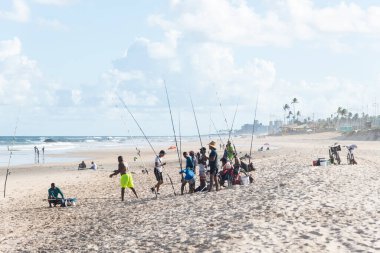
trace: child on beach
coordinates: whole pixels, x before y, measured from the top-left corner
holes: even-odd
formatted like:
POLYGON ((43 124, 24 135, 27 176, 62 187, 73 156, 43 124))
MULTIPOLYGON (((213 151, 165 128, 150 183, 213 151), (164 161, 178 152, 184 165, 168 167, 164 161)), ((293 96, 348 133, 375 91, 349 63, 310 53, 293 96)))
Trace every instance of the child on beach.
POLYGON ((118 160, 119 164, 118 165, 118 170, 116 170, 108 177, 112 178, 115 174, 116 175, 120 173, 121 177, 120 179, 121 193, 121 200, 124 201, 125 189, 127 187, 131 189, 137 198, 138 198, 138 196, 134 188, 133 178, 132 177, 131 173, 127 172, 127 168, 124 163, 123 161, 123 157, 119 155, 118 160))

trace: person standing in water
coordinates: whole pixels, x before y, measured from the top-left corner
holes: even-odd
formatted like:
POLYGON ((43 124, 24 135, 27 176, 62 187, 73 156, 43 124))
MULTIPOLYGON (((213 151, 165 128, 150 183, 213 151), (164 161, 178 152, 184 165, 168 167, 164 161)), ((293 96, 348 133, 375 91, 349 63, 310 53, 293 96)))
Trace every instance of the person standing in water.
POLYGON ((119 164, 118 165, 118 170, 116 170, 108 177, 112 178, 115 175, 120 174, 121 176, 120 180, 121 192, 121 200, 124 201, 125 189, 127 187, 131 189, 137 198, 138 198, 138 196, 134 188, 133 178, 132 177, 131 173, 127 172, 127 168, 124 163, 123 161, 123 157, 119 155, 118 160, 119 164))

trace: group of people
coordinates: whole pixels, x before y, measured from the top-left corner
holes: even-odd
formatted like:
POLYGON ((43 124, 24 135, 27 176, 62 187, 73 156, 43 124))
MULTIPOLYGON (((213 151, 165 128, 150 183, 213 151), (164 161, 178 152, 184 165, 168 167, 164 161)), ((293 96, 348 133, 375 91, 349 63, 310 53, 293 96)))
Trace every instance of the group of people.
MULTIPOLYGON (((83 160, 78 166, 78 170, 85 169, 87 168, 87 166, 85 162, 83 160)), ((96 170, 97 170, 97 165, 93 160, 91 163, 91 167, 90 165, 89 169, 96 170)))
MULTIPOLYGON (((38 147, 36 146, 34 146, 35 158, 35 163, 39 163, 40 161, 40 151, 38 147)), ((45 147, 42 147, 41 149, 42 153, 42 157, 44 160, 45 148, 45 147)))
MULTIPOLYGON (((199 191, 213 191, 214 185, 217 192, 220 188, 220 186, 224 186, 225 177, 222 177, 229 171, 234 168, 240 168, 242 164, 230 141, 227 142, 222 159, 219 160, 222 162, 221 180, 218 180, 219 162, 216 143, 212 140, 208 145, 210 153, 206 154, 207 149, 203 146, 196 155, 194 151, 186 152, 182 152, 186 162, 185 168, 181 169, 178 173, 182 175, 181 194, 184 194, 185 185, 189 185, 189 193, 193 193, 199 191), (196 188, 196 183, 197 167, 200 182, 198 187, 196 188), (206 184, 207 174, 209 177, 209 185, 206 184)), ((113 172, 110 177, 120 174, 121 198, 124 202, 125 188, 130 188, 136 197, 139 198, 135 190, 132 176, 124 162, 122 155, 117 158, 119 163, 118 169, 113 172)), ((153 186, 151 188, 152 193, 159 195, 161 186, 164 182, 163 178, 164 166, 166 165, 165 158, 166 152, 162 149, 158 154, 155 159, 154 173, 157 183, 153 186)), ((245 166, 249 168, 250 166, 245 164, 245 166)), ((248 168, 246 171, 250 171, 248 168)))
MULTIPOLYGON (((208 191, 210 192, 214 190, 218 191, 222 185, 223 186, 226 179, 225 175, 234 168, 238 168, 246 166, 245 170, 250 172, 249 168, 252 164, 247 165, 241 162, 237 155, 237 153, 229 140, 224 147, 223 157, 219 160, 218 157, 216 142, 212 141, 208 144, 209 152, 210 153, 206 154, 207 150, 204 146, 195 155, 195 151, 185 152, 182 154, 186 162, 184 168, 179 171, 182 176, 181 193, 183 196, 186 185, 189 185, 189 193, 192 193, 200 191, 208 191), (219 164, 220 160, 222 163, 220 180, 218 180, 219 164), (196 184, 197 172, 199 177, 199 185, 196 189, 196 184), (209 176, 209 183, 207 186, 207 176, 209 176)), ((111 178, 119 174, 120 174, 121 199, 123 202, 125 198, 125 189, 127 188, 131 189, 137 199, 138 195, 135 189, 132 175, 128 170, 128 165, 125 164, 122 156, 118 156, 118 169, 108 176, 111 178)), ((163 178, 164 166, 166 165, 165 158, 166 152, 162 149, 155 158, 154 173, 157 183, 151 187, 151 190, 156 196, 160 194, 160 187, 164 182, 163 178)), ((49 191, 49 204, 56 204, 56 199, 62 199, 57 197, 60 193, 63 200, 63 194, 58 187, 55 187, 52 183, 52 187, 49 191)), ((79 164, 78 169, 86 168, 86 163, 83 161, 79 164)), ((92 163, 91 169, 96 169, 97 165, 93 162, 92 163)))

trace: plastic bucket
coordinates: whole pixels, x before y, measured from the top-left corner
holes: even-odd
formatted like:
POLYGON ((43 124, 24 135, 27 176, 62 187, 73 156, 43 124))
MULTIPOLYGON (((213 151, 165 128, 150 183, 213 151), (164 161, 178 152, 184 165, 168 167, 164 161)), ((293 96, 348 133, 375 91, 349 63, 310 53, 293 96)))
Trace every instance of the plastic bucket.
POLYGON ((240 180, 241 185, 249 185, 250 181, 249 182, 249 177, 247 176, 242 176, 240 180))

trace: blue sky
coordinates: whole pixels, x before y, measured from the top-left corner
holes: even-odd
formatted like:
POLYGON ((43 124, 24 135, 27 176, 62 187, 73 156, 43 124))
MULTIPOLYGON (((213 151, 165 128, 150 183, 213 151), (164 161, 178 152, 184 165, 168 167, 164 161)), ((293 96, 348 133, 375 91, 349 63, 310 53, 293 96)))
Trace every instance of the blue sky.
POLYGON ((122 96, 148 135, 171 135, 172 131, 163 85, 164 78, 168 87, 176 124, 181 116, 182 133, 193 136, 196 131, 189 98, 191 92, 195 104, 202 134, 210 133, 210 116, 219 129, 226 128, 217 98, 216 91, 231 124, 236 104, 240 104, 235 127, 252 122, 256 100, 259 95, 258 120, 283 119, 282 106, 296 96, 300 102, 297 106, 303 117, 329 117, 340 105, 353 112, 374 114, 380 100, 380 45, 380 3, 376 1, 359 1, 263 0, 255 1, 233 0, 199 0, 135 1, 115 0, 111 1, 89 0, 5 0, 0 2, 0 87, 1 135, 11 135, 19 117, 18 135, 126 135, 128 129, 134 134, 140 134, 134 123, 115 98, 115 91, 122 96))

